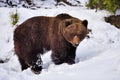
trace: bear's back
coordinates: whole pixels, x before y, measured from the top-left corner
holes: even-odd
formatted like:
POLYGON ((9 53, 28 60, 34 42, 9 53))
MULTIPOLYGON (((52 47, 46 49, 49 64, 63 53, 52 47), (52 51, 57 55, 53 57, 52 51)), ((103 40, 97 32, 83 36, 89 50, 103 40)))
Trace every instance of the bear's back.
POLYGON ((55 17, 58 19, 63 19, 61 20, 65 19, 69 19, 73 17, 67 14, 63 13, 64 14, 60 14, 55 17))

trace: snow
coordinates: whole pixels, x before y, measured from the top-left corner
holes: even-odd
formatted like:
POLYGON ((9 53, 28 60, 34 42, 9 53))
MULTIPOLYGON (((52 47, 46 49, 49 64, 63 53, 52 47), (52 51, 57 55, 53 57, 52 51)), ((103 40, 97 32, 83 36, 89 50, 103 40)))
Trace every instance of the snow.
MULTIPOLYGON (((42 74, 37 75, 31 72, 30 68, 26 69, 28 70, 21 71, 19 62, 16 55, 14 53, 13 36, 13 32, 15 28, 15 26, 13 27, 10 22, 11 21, 9 16, 11 12, 15 12, 16 8, 7 8, 1 7, 0 10, 0 60, 5 60, 5 63, 0 63, 0 80, 120 80, 120 48, 120 30, 116 28, 112 25, 104 21, 104 17, 107 16, 112 15, 108 12, 103 10, 104 11, 98 11, 96 14, 95 10, 91 10, 84 7, 78 7, 62 6, 58 6, 49 9, 41 8, 36 10, 32 10, 24 8, 17 8, 18 12, 19 16, 20 16, 19 21, 17 24, 18 25, 26 20, 31 17, 36 16, 55 16, 60 13, 67 13, 82 20, 87 19, 89 23, 88 24, 88 28, 92 30, 93 31, 89 34, 90 38, 91 39, 84 39, 80 44, 77 49, 76 54, 76 64, 70 65, 69 65, 65 63, 60 65, 56 65, 52 62, 50 57, 51 53, 51 51, 48 52, 42 56, 43 64, 43 68, 44 68, 41 73, 42 74)), ((81 0, 82 5, 86 3, 83 1, 88 1, 86 0, 81 0)), ((117 13, 118 15, 120 11, 118 9, 117 13)), ((51 3, 53 3, 52 0, 51 3)), ((46 6, 48 6, 47 3, 46 6)))

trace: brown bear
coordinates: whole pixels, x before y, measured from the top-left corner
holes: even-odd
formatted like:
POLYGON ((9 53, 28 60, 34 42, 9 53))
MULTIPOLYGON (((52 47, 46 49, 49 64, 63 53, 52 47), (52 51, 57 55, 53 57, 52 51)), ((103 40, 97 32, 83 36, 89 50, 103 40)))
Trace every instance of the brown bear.
POLYGON ((34 17, 27 20, 18 26, 17 27, 14 32, 14 38, 15 54, 17 54, 19 60, 22 68, 22 70, 27 69, 28 67, 32 68, 30 69, 36 73, 40 73, 42 69, 42 61, 40 55, 44 53, 46 52, 44 51, 52 50, 52 54, 51 55, 52 61, 56 64, 60 64, 64 63, 73 64, 75 63, 75 55, 76 49, 79 44, 85 37, 87 33, 87 29, 88 21, 86 20, 80 20, 67 14, 60 14, 55 17, 51 17, 41 16, 34 17))

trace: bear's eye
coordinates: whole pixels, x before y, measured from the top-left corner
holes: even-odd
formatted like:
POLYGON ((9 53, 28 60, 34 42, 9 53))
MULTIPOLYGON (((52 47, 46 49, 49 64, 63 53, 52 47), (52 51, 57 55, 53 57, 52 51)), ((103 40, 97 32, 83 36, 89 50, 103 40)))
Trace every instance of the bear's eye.
POLYGON ((71 36, 74 36, 74 34, 71 34, 71 36))
POLYGON ((81 39, 82 39, 86 36, 84 34, 80 34, 77 36, 81 39))
POLYGON ((76 35, 79 37, 80 37, 83 35, 81 34, 76 35))
POLYGON ((71 34, 72 37, 75 37, 77 35, 75 34, 71 34))

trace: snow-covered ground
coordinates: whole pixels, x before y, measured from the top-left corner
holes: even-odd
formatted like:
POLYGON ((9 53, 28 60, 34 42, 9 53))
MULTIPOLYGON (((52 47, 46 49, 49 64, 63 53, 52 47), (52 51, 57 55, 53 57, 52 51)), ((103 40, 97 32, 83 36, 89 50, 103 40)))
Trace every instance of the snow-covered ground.
MULTIPOLYGON (((41 73, 42 74, 36 75, 30 71, 29 67, 27 70, 21 71, 19 62, 16 55, 14 55, 13 35, 14 27, 10 23, 10 13, 16 11, 16 8, 0 8, 0 59, 5 60, 6 60, 6 63, 0 63, 0 80, 120 80, 120 34, 120 30, 116 28, 112 25, 104 21, 104 17, 110 15, 110 13, 105 11, 98 11, 96 14, 95 10, 91 10, 87 9, 84 7, 79 7, 61 6, 57 6, 59 7, 54 7, 49 9, 41 8, 36 10, 32 10, 23 8, 18 8, 18 13, 20 17, 19 20, 20 21, 16 24, 19 24, 23 22, 27 19, 33 16, 55 16, 60 13, 67 13, 82 20, 87 19, 89 23, 87 27, 93 31, 88 35, 90 35, 90 39, 85 39, 78 47, 76 53, 76 64, 72 65, 64 64, 66 63, 59 65, 54 65, 51 61, 50 57, 51 51, 48 52, 44 55, 42 57, 44 68, 41 73)), ((119 10, 117 14, 120 14, 119 10)), ((80 0, 83 1, 85 0, 80 0)))

